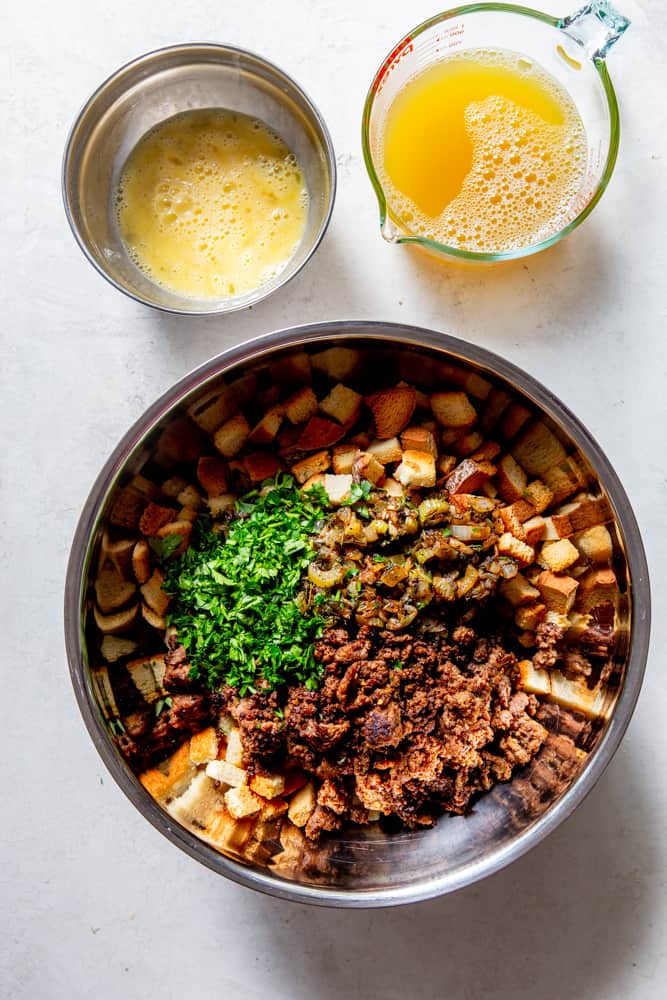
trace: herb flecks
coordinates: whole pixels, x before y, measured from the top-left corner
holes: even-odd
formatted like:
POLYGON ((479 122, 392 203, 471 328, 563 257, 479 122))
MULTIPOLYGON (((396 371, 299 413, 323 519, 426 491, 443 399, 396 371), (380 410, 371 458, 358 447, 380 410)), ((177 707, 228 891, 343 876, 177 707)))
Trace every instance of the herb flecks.
POLYGON ((224 683, 237 687, 241 695, 254 691, 265 681, 272 689, 284 683, 300 683, 315 689, 321 669, 314 658, 313 645, 321 633, 325 620, 316 613, 304 612, 297 601, 302 574, 314 555, 309 541, 329 504, 324 490, 314 488, 302 495, 291 477, 279 474, 267 490, 256 490, 243 496, 225 533, 214 531, 211 522, 201 517, 195 523, 190 548, 167 565, 165 589, 175 597, 167 622, 175 627, 191 664, 191 677, 200 679, 212 690, 224 683))

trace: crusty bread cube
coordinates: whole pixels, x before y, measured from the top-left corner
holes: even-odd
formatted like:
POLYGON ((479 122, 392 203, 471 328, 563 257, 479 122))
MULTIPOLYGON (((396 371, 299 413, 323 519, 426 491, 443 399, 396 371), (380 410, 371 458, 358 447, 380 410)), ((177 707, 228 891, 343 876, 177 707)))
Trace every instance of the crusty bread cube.
POLYGON ((351 473, 354 459, 359 449, 355 444, 348 444, 345 443, 334 446, 332 454, 333 468, 336 474, 347 474, 351 473))
POLYGON ((315 790, 312 782, 308 782, 294 794, 290 800, 288 810, 288 817, 295 826, 300 828, 305 827, 314 810, 316 802, 315 790))
POLYGON ((438 456, 438 450, 436 440, 432 431, 424 427, 407 427, 402 433, 400 437, 403 450, 422 451, 432 455, 435 460, 438 456))
POLYGON ((467 457, 471 455, 479 449, 483 442, 483 436, 477 431, 473 430, 465 433, 456 439, 452 446, 452 450, 460 457, 467 457))
POLYGON ((405 491, 402 485, 394 477, 387 477, 383 484, 383 488, 390 496, 401 497, 405 496, 405 491))
POLYGON ((374 456, 377 461, 383 465, 400 462, 403 452, 397 436, 389 439, 372 441, 367 450, 368 453, 374 456))
POLYGON ((464 459, 449 475, 445 484, 447 490, 451 493, 473 493, 479 489, 483 482, 495 473, 495 466, 487 462, 476 462, 471 459, 464 459))
POLYGON ((543 517, 544 525, 543 541, 554 541, 563 538, 569 537, 573 532, 572 526, 568 516, 565 514, 557 514, 550 516, 543 517))
POLYGON ((175 550, 173 554, 178 555, 182 554, 188 547, 192 531, 192 522, 189 520, 181 519, 179 514, 179 519, 170 522, 159 529, 156 534, 157 539, 163 539, 172 535, 180 536, 181 542, 175 550))
POLYGON ((518 539, 525 540, 525 531, 523 527, 524 522, 528 520, 534 515, 535 511, 532 505, 525 500, 521 499, 516 501, 510 505, 498 509, 498 513, 504 525, 506 531, 513 533, 518 539))
POLYGON ((607 563, 611 561, 613 554, 613 544, 610 532, 604 525, 595 525, 574 536, 573 541, 582 556, 594 563, 607 563))
POLYGON ((133 640, 111 635, 105 635, 101 644, 101 655, 106 662, 112 664, 125 657, 131 656, 136 650, 138 644, 133 640))
POLYGON ((445 477, 449 475, 457 465, 457 460, 456 456, 450 455, 440 455, 437 459, 436 466, 437 472, 439 477, 445 477))
POLYGON ((339 505, 345 500, 349 499, 353 478, 352 474, 347 474, 333 475, 328 473, 324 475, 323 487, 333 505, 339 505))
POLYGON ((366 480, 370 482, 374 485, 381 483, 385 476, 384 466, 370 453, 359 451, 355 456, 352 468, 352 476, 357 483, 366 480))
POLYGON ((94 583, 97 605, 104 614, 108 614, 121 608, 131 600, 136 593, 136 585, 133 581, 125 580, 114 567, 110 566, 101 570, 94 583))
POLYGON ((416 407, 416 393, 412 386, 398 386, 377 392, 364 399, 373 416, 376 437, 380 439, 395 438, 408 425, 416 407))
POLYGON ((279 795, 271 799, 264 799, 260 814, 260 820, 269 824, 273 821, 286 814, 288 809, 288 801, 279 795))
POLYGON ((211 726, 191 737, 189 751, 192 762, 196 764, 205 764, 217 758, 219 743, 218 735, 214 727, 211 726))
POLYGON ((506 532, 500 538, 498 542, 498 550, 500 554, 509 556, 517 561, 521 566, 529 566, 534 562, 535 554, 535 550, 530 546, 506 532))
POLYGON ((198 837, 213 846, 218 850, 226 853, 231 851, 237 854, 242 854, 249 841, 256 822, 253 818, 249 819, 236 820, 224 809, 213 812, 205 829, 197 831, 198 837))
POLYGON ((345 428, 331 420, 317 416, 313 416, 307 422, 297 442, 297 447, 303 451, 318 451, 324 448, 328 448, 337 443, 345 435, 345 428))
POLYGON ((497 462, 497 483, 500 496, 509 503, 523 498, 527 483, 527 476, 525 472, 512 456, 507 453, 497 462))
POLYGON ((247 439, 249 443, 256 445, 269 444, 273 442, 279 431, 285 415, 285 411, 283 405, 279 403, 275 403, 269 407, 262 418, 250 432, 247 439))
POLYGON ((276 475, 281 466, 279 459, 273 452, 267 452, 257 451, 245 455, 243 459, 243 463, 252 484, 259 483, 276 475))
POLYGON ((355 374, 359 367, 361 354, 358 349, 337 346, 329 348, 312 356, 311 360, 313 369, 326 375, 336 381, 342 381, 355 374))
POLYGON ((539 541, 543 540, 545 533, 545 521, 541 516, 537 515, 524 522, 522 526, 524 534, 523 540, 530 546, 535 547, 539 541))
POLYGON ((113 634, 114 635, 122 635, 129 631, 135 624, 139 615, 140 611, 139 603, 137 602, 126 608, 108 615, 103 614, 95 605, 93 609, 94 619, 98 628, 103 635, 113 634))
POLYGON ((147 582, 140 587, 141 594, 146 604, 159 616, 164 616, 168 607, 170 601, 170 597, 162 588, 164 581, 164 575, 160 569, 156 568, 147 582))
POLYGON ((551 468, 564 462, 567 456, 561 443, 542 421, 536 420, 531 423, 512 446, 511 451, 517 462, 531 475, 540 476, 551 468))
POLYGON ((200 509, 202 502, 202 496, 194 485, 189 484, 181 490, 177 496, 178 503, 195 512, 200 509))
POLYGON ((515 613, 514 618, 515 623, 519 629, 533 632, 544 619, 546 615, 546 607, 544 603, 536 603, 518 607, 515 613))
POLYGON ((579 553, 576 547, 567 539, 560 539, 562 540, 545 542, 542 546, 538 560, 539 564, 546 569, 556 573, 562 572, 578 560, 579 553))
POLYGON ((146 771, 139 775, 139 781, 154 799, 163 804, 182 794, 190 784, 196 773, 196 769, 189 756, 189 741, 187 741, 170 757, 157 766, 146 771))
POLYGON ((217 388, 199 399, 188 408, 188 415, 205 431, 211 434, 233 415, 238 407, 238 399, 233 387, 226 386, 221 389, 217 388))
POLYGON ((440 424, 446 428, 465 429, 473 425, 477 418, 477 414, 466 393, 461 391, 450 391, 448 392, 436 392, 431 395, 430 400, 432 412, 440 424))
POLYGON ((512 397, 505 390, 493 389, 489 395, 482 413, 479 424, 481 430, 486 433, 494 431, 499 423, 502 415, 510 404, 512 397))
POLYGON ((614 571, 610 568, 595 568, 587 571, 579 580, 579 592, 577 596, 577 610, 584 612, 589 611, 594 607, 609 602, 616 604, 619 595, 618 584, 614 571))
POLYGON ((332 462, 329 450, 322 450, 301 460, 293 465, 291 469, 292 474, 299 483, 303 484, 313 475, 326 472, 332 462))
POLYGON ((239 766, 242 764, 243 752, 240 730, 234 727, 229 733, 227 737, 227 745, 225 755, 225 760, 229 763, 239 766))
POLYGON ((284 406, 285 413, 291 424, 297 425, 305 422, 317 413, 318 407, 318 403, 316 395, 310 386, 303 386, 298 389, 285 401, 284 406))
POLYGON ((395 473, 395 479, 405 487, 431 487, 435 485, 436 479, 435 461, 432 455, 425 452, 406 450, 403 454, 402 460, 395 473))
POLYGON ((238 787, 232 787, 225 793, 224 798, 225 805, 230 815, 235 819, 239 820, 248 817, 257 815, 260 811, 262 807, 262 801, 247 785, 242 785, 238 787))
POLYGON ((231 458, 237 455, 245 443, 251 430, 250 426, 243 414, 239 412, 226 421, 215 433, 213 437, 213 442, 218 451, 226 458, 231 458))
POLYGON ((139 523, 139 528, 142 533, 149 537, 156 536, 160 528, 166 524, 174 520, 176 511, 174 509, 161 506, 153 502, 150 502, 145 508, 139 523))
POLYGON ((549 487, 540 480, 534 480, 525 487, 524 494, 524 498, 530 502, 534 508, 536 513, 541 514, 548 508, 553 501, 553 494, 549 487))
POLYGON ((496 441, 490 440, 486 440, 478 447, 476 451, 472 453, 471 457, 476 461, 494 461, 500 453, 502 449, 496 441))
POLYGON ((355 423, 360 416, 362 405, 362 396, 358 393, 339 382, 332 389, 326 397, 320 401, 319 407, 327 416, 348 427, 355 423))
POLYGON ((545 482, 552 492, 554 502, 560 503, 586 485, 587 477, 584 469, 579 464, 574 456, 570 456, 562 463, 546 470, 543 474, 545 482))
POLYGON ((215 518, 225 514, 234 509, 237 499, 237 494, 229 493, 218 496, 208 498, 206 504, 212 517, 215 518))
POLYGON ((562 576, 546 570, 537 577, 536 585, 548 610, 562 614, 567 614, 573 606, 578 586, 578 582, 570 576, 562 576))
POLYGON ((271 361, 269 368, 271 376, 273 382, 280 385, 296 385, 310 383, 312 375, 312 368, 310 356, 304 351, 298 351, 271 361))
POLYGON ((531 416, 530 410, 522 404, 518 403, 511 403, 503 414, 500 423, 500 431, 503 436, 508 439, 515 437, 519 432, 531 416))
POLYGON ((613 516, 608 501, 603 497, 584 496, 573 503, 562 509, 567 515, 572 526, 573 532, 581 532, 591 527, 611 521, 613 516))
POLYGON ((220 759, 213 759, 207 763, 206 772, 209 777, 218 782, 233 787, 239 787, 247 782, 247 772, 229 761, 220 759))
POLYGON ((315 473, 306 480, 301 487, 301 492, 304 494, 308 492, 312 487, 317 486, 324 488, 325 474, 321 473, 315 473))
POLYGON ((165 653, 138 658, 127 663, 126 668, 134 684, 142 698, 151 705, 159 698, 164 696, 163 682, 166 668, 165 653))
POLYGON ((285 779, 283 774, 272 774, 264 775, 256 774, 250 781, 250 788, 258 795, 266 799, 270 800, 282 795, 285 788, 285 779))
POLYGON ((540 596, 539 590, 531 585, 529 581, 521 574, 517 573, 515 577, 501 582, 499 589, 500 594, 511 604, 516 607, 537 602, 540 596))
POLYGON ((227 467, 223 461, 215 456, 204 456, 199 459, 197 466, 197 477, 200 484, 209 496, 219 496, 228 492, 228 486, 227 467))

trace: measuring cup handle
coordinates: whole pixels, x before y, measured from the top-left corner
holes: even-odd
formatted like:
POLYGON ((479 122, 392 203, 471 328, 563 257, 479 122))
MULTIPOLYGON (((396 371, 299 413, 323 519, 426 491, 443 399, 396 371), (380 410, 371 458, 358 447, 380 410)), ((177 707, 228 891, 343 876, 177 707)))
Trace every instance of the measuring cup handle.
POLYGON ((617 11, 608 0, 593 0, 578 11, 562 19, 560 26, 567 34, 582 46, 587 56, 592 59, 604 59, 609 50, 628 28, 630 24, 630 20, 617 11))

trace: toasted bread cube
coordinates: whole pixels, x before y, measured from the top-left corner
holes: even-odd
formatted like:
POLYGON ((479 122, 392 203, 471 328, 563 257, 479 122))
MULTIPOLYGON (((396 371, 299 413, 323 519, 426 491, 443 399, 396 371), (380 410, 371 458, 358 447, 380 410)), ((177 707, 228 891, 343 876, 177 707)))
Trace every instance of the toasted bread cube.
POLYGON ((178 493, 177 498, 178 503, 192 510, 196 511, 202 506, 202 497, 198 490, 193 485, 188 484, 178 493))
POLYGON ((480 400, 486 400, 489 396, 492 390, 492 386, 490 382, 475 372, 469 371, 465 373, 462 383, 463 388, 471 395, 480 400))
POLYGON ((527 485, 527 474, 510 454, 502 456, 497 465, 497 483, 499 492, 502 498, 511 503, 524 497, 524 492, 527 485))
POLYGON ((359 432, 350 436, 345 443, 345 446, 349 446, 354 445, 357 450, 366 451, 371 441, 371 436, 366 432, 359 432))
POLYGON ((155 767, 146 771, 139 776, 139 781, 154 799, 163 804, 182 794, 190 784, 196 773, 196 769, 189 756, 189 741, 187 741, 170 757, 155 767))
POLYGON ((267 775, 255 775, 250 781, 250 788, 258 795, 266 799, 270 800, 282 795, 285 788, 285 780, 284 775, 278 774, 271 774, 267 775))
POLYGON ((499 553, 509 556, 517 561, 521 566, 529 566, 534 562, 535 552, 533 548, 507 532, 500 537, 498 544, 498 549, 499 553))
POLYGON ((190 746, 189 751, 192 762, 196 764, 205 764, 216 759, 217 757, 219 745, 219 738, 215 728, 211 726, 199 733, 192 736, 190 740, 190 746))
POLYGON ((522 630, 534 631, 537 627, 544 619, 546 615, 546 606, 542 602, 530 605, 522 606, 517 609, 514 616, 514 620, 518 628, 522 630))
POLYGON ((144 510, 139 523, 139 528, 142 533, 149 537, 156 536, 160 528, 174 519, 176 513, 174 509, 161 506, 151 501, 144 510))
POLYGON ((231 787, 239 787, 246 783, 247 779, 247 772, 229 761, 220 759, 211 759, 206 766, 206 774, 211 778, 216 781, 231 787))
POLYGON ((613 554, 613 544, 610 532, 604 525, 596 525, 576 535, 573 540, 579 552, 587 559, 594 563, 607 563, 611 561, 613 554))
POLYGON ((225 385, 222 390, 216 389, 199 399, 187 409, 189 416, 207 433, 212 434, 226 421, 234 414, 238 406, 237 396, 233 388, 225 385))
POLYGON ((268 444, 272 443, 276 437, 279 431, 284 418, 285 411, 282 404, 271 405, 262 418, 251 431, 247 438, 248 442, 255 445, 268 444))
POLYGON ((215 456, 203 456, 198 460, 197 469, 197 478, 200 484, 209 496, 219 496, 225 494, 228 489, 228 483, 227 468, 224 462, 215 456))
POLYGON ((546 570, 537 578, 536 585, 548 610, 561 614, 567 614, 573 606, 578 586, 578 582, 569 576, 561 576, 546 570))
POLYGON ((222 495, 208 498, 206 504, 211 515, 214 518, 221 516, 234 509, 237 499, 236 494, 228 493, 222 495))
POLYGON ((260 813, 260 821, 269 823, 286 814, 288 809, 288 804, 287 800, 279 796, 264 801, 260 813))
POLYGON ((401 461, 403 452, 398 437, 382 440, 374 440, 368 447, 367 452, 375 457, 377 461, 384 465, 401 461))
POLYGON ((447 478, 445 485, 449 493, 473 493, 480 488, 483 482, 496 472, 495 466, 487 462, 476 462, 471 459, 464 459, 447 478))
POLYGON ((585 612, 601 604, 609 602, 616 604, 619 594, 618 583, 613 569, 609 568, 589 569, 579 580, 580 589, 577 599, 577 610, 585 612))
POLYGON ((358 450, 357 446, 353 444, 340 444, 333 447, 333 469, 336 474, 350 474, 352 471, 352 467, 354 459, 358 450))
POLYGON ((170 596, 161 588, 164 581, 164 573, 159 569, 154 569, 149 579, 140 588, 142 597, 148 606, 158 615, 163 616, 169 606, 170 596))
POLYGON ((559 539, 569 537, 573 532, 572 526, 568 516, 564 514, 549 516, 543 518, 544 524, 544 528, 543 541, 555 541, 559 539))
POLYGON ((262 807, 262 800, 245 785, 237 787, 232 787, 225 793, 224 798, 225 805, 230 815, 235 819, 241 819, 258 814, 262 807))
POLYGON ((376 437, 380 439, 394 438, 408 425, 416 407, 416 394, 413 386, 401 386, 379 391, 365 398, 366 403, 372 413, 375 427, 376 437))
POLYGON ((111 664, 115 663, 122 658, 133 655, 137 648, 137 643, 133 640, 123 638, 112 635, 105 635, 101 644, 101 654, 104 660, 111 664))
POLYGON ((303 386, 298 389, 285 401, 284 406, 285 413, 291 424, 297 425, 305 422, 317 413, 318 407, 318 402, 314 392, 310 386, 303 386))
POLYGON ((510 532, 520 539, 525 541, 525 531, 523 527, 523 523, 531 518, 535 512, 531 504, 524 500, 518 500, 508 506, 499 508, 498 513, 503 523, 505 530, 510 532))
POLYGON ((323 413, 339 423, 349 427, 357 421, 360 415, 362 406, 362 395, 338 382, 325 398, 320 401, 319 406, 323 413))
POLYGON ((544 519, 541 516, 537 515, 524 522, 522 526, 525 537, 523 539, 528 545, 535 547, 539 541, 543 540, 546 528, 544 519))
POLYGON ((539 480, 534 480, 525 487, 524 494, 524 498, 531 503, 534 508, 536 513, 541 514, 548 508, 553 501, 553 494, 549 487, 539 480))
POLYGON ((441 425, 447 428, 464 429, 472 426, 477 418, 477 413, 465 392, 460 391, 434 392, 430 398, 431 409, 435 417, 441 425))
POLYGON ((160 615, 145 602, 141 602, 141 614, 144 620, 152 627, 159 631, 164 631, 166 628, 166 618, 160 615))
POLYGON ((578 560, 579 553, 576 547, 567 539, 562 539, 558 541, 545 542, 542 547, 538 560, 539 564, 546 569, 556 573, 562 572, 578 560))
POLYGON ((477 431, 469 431, 456 439, 452 446, 452 450, 460 457, 466 457, 471 455, 479 449, 483 441, 482 435, 477 431))
POLYGON ((530 410, 522 404, 516 403, 511 403, 503 414, 500 423, 500 430, 502 435, 506 438, 512 438, 516 436, 531 416, 530 410))
POLYGON ((354 477, 350 474, 333 475, 328 473, 324 475, 323 487, 333 505, 339 505, 345 500, 349 499, 350 493, 354 477))
POLYGON ((143 657, 127 662, 127 670, 135 686, 144 700, 150 704, 154 703, 157 699, 164 696, 163 682, 166 668, 165 654, 143 657))
POLYGON ((95 606, 93 609, 94 619, 98 628, 103 635, 113 634, 114 635, 123 634, 130 630, 136 622, 140 611, 138 602, 127 608, 113 613, 109 615, 105 615, 95 606))
POLYGON ((336 444, 345 435, 345 428, 331 420, 314 415, 306 424, 297 442, 297 447, 303 451, 318 451, 336 444))
POLYGON ((238 454, 249 436, 251 428, 243 414, 239 412, 226 421, 215 433, 213 437, 213 442, 218 451, 226 458, 231 458, 238 454))
POLYGON ((274 477, 280 468, 280 461, 274 453, 258 451, 244 455, 243 462, 251 483, 255 484, 274 477))
POLYGON ((436 479, 435 461, 432 455, 422 451, 405 450, 403 454, 402 460, 395 473, 395 479, 405 487, 431 487, 435 485, 436 479))
POLYGON ((305 494, 314 486, 319 486, 324 488, 325 478, 325 474, 317 473, 308 478, 305 483, 301 487, 301 492, 305 494))
POLYGON ((608 713, 608 699, 604 688, 589 688, 585 682, 571 680, 565 677, 560 671, 552 670, 549 673, 550 689, 549 694, 552 699, 564 708, 578 712, 590 718, 605 717, 608 713))
POLYGON ((544 670, 536 670, 531 660, 526 659, 519 661, 518 666, 521 688, 528 693, 545 696, 549 695, 551 690, 549 672, 544 670))
POLYGON ((312 368, 310 356, 304 351, 298 351, 270 362, 270 370, 272 381, 279 384, 301 384, 310 382, 312 375, 312 368))
POLYGON ((509 393, 498 389, 493 389, 490 393, 480 419, 480 428, 483 432, 487 433, 495 430, 498 425, 503 414, 509 405, 512 399, 509 393))
POLYGON ((442 428, 439 438, 441 446, 446 449, 453 451, 453 447, 459 439, 464 433, 460 428, 442 428))
POLYGON ((470 456, 476 461, 494 461, 501 452, 501 447, 496 441, 488 440, 481 444, 475 452, 470 456))
POLYGON ((518 441, 512 446, 512 454, 520 465, 531 475, 540 476, 553 467, 565 462, 567 456, 561 443, 542 421, 534 421, 522 434, 518 441))
POLYGON ((359 451, 355 456, 352 468, 352 477, 357 483, 366 480, 375 485, 382 482, 385 477, 385 472, 384 467, 371 453, 359 451))
POLYGON ((188 788, 178 797, 172 800, 166 807, 169 814, 177 821, 189 827, 200 829, 207 826, 214 813, 224 807, 224 800, 220 790, 204 771, 195 774, 188 788))
POLYGON ((173 554, 180 555, 188 548, 192 530, 192 522, 188 520, 181 520, 179 515, 179 519, 164 525, 158 530, 156 534, 158 539, 163 539, 172 535, 180 536, 181 542, 175 550, 173 554))
POLYGON ((580 489, 582 484, 580 483, 577 475, 568 459, 566 462, 561 465, 552 467, 543 473, 544 479, 551 491, 553 496, 553 502, 560 503, 580 489))
POLYGON ((383 484, 383 488, 390 496, 403 497, 405 493, 403 486, 395 479, 391 477, 388 477, 383 484))
POLYGON ((318 473, 323 473, 327 471, 331 463, 330 452, 326 450, 322 450, 292 465, 291 470, 292 474, 299 483, 303 484, 311 477, 318 473))
POLYGON ((316 799, 315 790, 312 782, 308 782, 294 794, 290 800, 288 811, 288 817, 295 826, 300 828, 305 827, 313 812, 316 804, 316 799))
POLYGON ((433 432, 424 427, 408 427, 401 435, 401 442, 403 450, 418 451, 422 451, 431 455, 436 460, 438 456, 438 450, 436 440, 433 432))
POLYGON ((538 589, 532 586, 528 580, 521 574, 517 573, 515 577, 501 582, 499 589, 500 594, 511 604, 515 607, 534 603, 540 598, 540 593, 538 589))
POLYGON ((227 737, 227 744, 225 756, 226 761, 237 766, 242 765, 243 753, 240 730, 234 727, 229 733, 227 737))
POLYGON ((445 477, 449 475, 457 465, 457 458, 452 455, 440 455, 437 460, 436 465, 437 472, 439 477, 445 477))
POLYGON ((136 584, 132 581, 126 581, 115 568, 109 567, 101 571, 95 581, 94 587, 98 606, 104 614, 108 614, 121 608, 131 600, 136 592, 136 584))
POLYGON ((611 521, 613 517, 609 502, 603 497, 591 497, 587 496, 576 502, 572 506, 568 505, 566 512, 574 532, 581 532, 591 527, 611 521))
POLYGON ((315 371, 321 372, 338 382, 354 375, 358 368, 361 358, 361 353, 357 349, 342 347, 332 347, 312 356, 312 366, 315 371))

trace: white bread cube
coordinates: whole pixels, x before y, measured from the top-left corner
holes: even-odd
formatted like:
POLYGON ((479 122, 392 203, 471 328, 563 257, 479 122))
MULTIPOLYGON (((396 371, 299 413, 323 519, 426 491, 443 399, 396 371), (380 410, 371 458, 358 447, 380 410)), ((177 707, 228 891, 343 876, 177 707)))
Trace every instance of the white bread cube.
POLYGON ((229 733, 227 739, 227 746, 225 756, 225 760, 229 763, 239 766, 242 764, 243 756, 243 751, 240 730, 234 727, 229 733))
POLYGON ((560 573, 575 563, 579 557, 579 550, 567 539, 562 539, 558 541, 545 542, 542 546, 538 560, 539 564, 546 569, 556 573, 560 573))
POLYGON ((403 452, 398 438, 394 437, 386 440, 373 440, 367 449, 368 453, 374 456, 377 461, 383 465, 391 463, 400 462, 402 457, 403 452))
POLYGON ((231 458, 238 454, 248 438, 251 428, 243 414, 237 413, 224 423, 215 433, 213 437, 213 442, 218 451, 226 458, 231 458))
POLYGON ((323 487, 333 505, 339 505, 345 500, 349 499, 353 478, 351 474, 332 475, 328 473, 324 475, 323 487))
POLYGON ((573 541, 582 556, 594 563, 607 563, 611 561, 613 554, 613 542, 609 530, 603 525, 595 525, 574 536, 573 541))
POLYGON ((214 759, 207 763, 206 770, 207 775, 212 779, 226 785, 233 787, 238 787, 246 783, 247 777, 247 772, 235 765, 225 760, 214 759))
POLYGON ((307 823, 314 810, 316 803, 315 789, 312 783, 308 782, 292 796, 288 809, 288 817, 293 824, 298 827, 304 827, 307 823))
POLYGON ((332 454, 333 469, 336 474, 347 474, 351 473, 354 460, 358 450, 359 450, 355 444, 348 444, 344 443, 339 445, 334 446, 332 454))
POLYGON ((400 497, 404 497, 405 493, 403 486, 395 479, 391 477, 387 477, 383 485, 383 489, 391 496, 400 497))
POLYGON ((224 794, 224 803, 230 815, 235 819, 239 820, 248 817, 257 815, 260 811, 263 804, 262 799, 253 792, 245 785, 231 788, 224 794))
POLYGON ((351 425, 358 419, 361 412, 362 402, 362 396, 358 393, 339 382, 319 404, 320 409, 329 417, 344 425, 351 425))
POLYGON ((435 461, 432 455, 425 452, 406 450, 403 454, 402 460, 395 473, 395 479, 405 487, 431 487, 435 485, 436 479, 435 461))
POLYGON ((529 546, 506 531, 500 538, 498 544, 498 549, 499 553, 509 556, 517 561, 519 565, 528 566, 534 562, 535 554, 533 547, 529 546))
POLYGON ((477 414, 466 393, 459 391, 433 393, 430 398, 431 410, 438 421, 443 427, 465 429, 473 425, 477 418, 477 414))
POLYGON ((202 771, 195 775, 190 785, 179 797, 172 800, 166 807, 170 815, 179 822, 187 826, 206 827, 211 819, 213 813, 224 807, 224 801, 221 791, 211 779, 202 771))
POLYGON ((500 594, 511 604, 515 607, 536 602, 540 596, 539 590, 531 585, 529 581, 521 574, 517 573, 515 577, 501 582, 499 589, 500 594))

